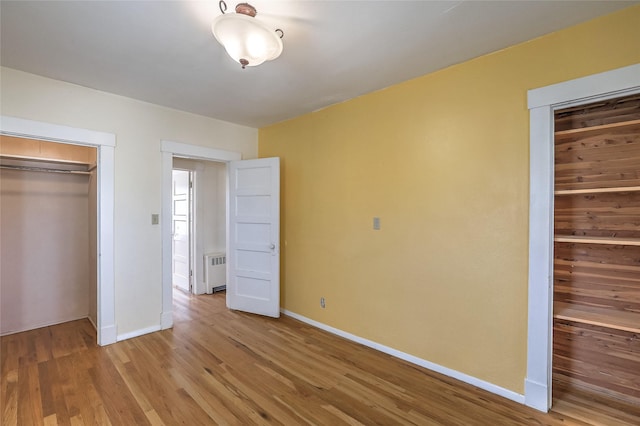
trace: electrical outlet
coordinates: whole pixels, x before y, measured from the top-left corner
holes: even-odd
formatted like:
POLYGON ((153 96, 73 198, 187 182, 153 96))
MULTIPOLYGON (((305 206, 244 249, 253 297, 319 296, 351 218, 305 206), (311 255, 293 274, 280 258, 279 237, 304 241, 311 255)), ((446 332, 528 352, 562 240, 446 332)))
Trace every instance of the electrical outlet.
POLYGON ((320 299, 320 306, 323 308, 325 308, 326 304, 325 303, 325 299, 326 298, 322 297, 320 299))
POLYGON ((373 229, 376 230, 380 230, 380 218, 378 217, 374 217, 373 220, 373 229))

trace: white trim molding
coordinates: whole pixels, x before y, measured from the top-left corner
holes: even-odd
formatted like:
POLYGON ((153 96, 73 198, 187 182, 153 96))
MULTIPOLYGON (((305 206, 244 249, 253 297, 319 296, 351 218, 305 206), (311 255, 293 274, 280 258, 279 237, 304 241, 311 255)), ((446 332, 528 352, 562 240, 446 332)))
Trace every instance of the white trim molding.
POLYGON ((165 140, 161 140, 161 151, 164 153, 170 153, 176 156, 194 159, 198 159, 220 161, 224 162, 240 160, 242 155, 238 152, 236 152, 223 150, 200 146, 165 140))
POLYGON ((98 153, 98 264, 97 341, 99 345, 107 345, 116 342, 114 258, 114 180, 115 176, 114 159, 114 151, 116 143, 116 138, 115 134, 96 131, 7 116, 0 116, 0 133, 4 135, 56 142, 97 147, 98 153))
POLYGON ((287 310, 282 309, 281 312, 286 315, 317 328, 347 339, 395 357, 446 376, 451 377, 460 381, 522 404, 524 403, 524 396, 512 391, 455 370, 442 366, 412 355, 381 344, 327 325, 287 310))
POLYGON ((162 330, 158 324, 154 326, 148 327, 143 329, 135 330, 131 332, 120 334, 117 335, 117 342, 141 336, 147 334, 162 330))
POLYGON ((528 91, 528 106, 530 110, 530 172, 528 313, 527 375, 525 379, 525 404, 546 413, 551 406, 552 338, 553 271, 553 231, 554 131, 554 111, 561 108, 578 105, 640 92, 640 64, 635 64, 626 67, 528 91))
POLYGON ((172 284, 172 278, 171 215, 173 157, 179 157, 209 161, 227 162, 241 160, 241 153, 170 141, 161 140, 162 164, 161 168, 162 176, 162 183, 161 192, 162 196, 161 213, 162 257, 162 306, 160 322, 160 329, 165 329, 173 327, 173 320, 172 311, 173 307, 172 284))
POLYGON ((629 66, 560 83, 555 84, 540 88, 529 90, 528 95, 528 108, 532 109, 543 106, 562 106, 567 103, 585 104, 590 102, 590 98, 614 98, 625 94, 638 85, 640 70, 640 63, 629 66))
POLYGON ((28 138, 56 142, 95 146, 108 146, 115 147, 116 143, 116 138, 114 134, 60 125, 7 116, 1 116, 1 123, 2 134, 18 137, 28 138))

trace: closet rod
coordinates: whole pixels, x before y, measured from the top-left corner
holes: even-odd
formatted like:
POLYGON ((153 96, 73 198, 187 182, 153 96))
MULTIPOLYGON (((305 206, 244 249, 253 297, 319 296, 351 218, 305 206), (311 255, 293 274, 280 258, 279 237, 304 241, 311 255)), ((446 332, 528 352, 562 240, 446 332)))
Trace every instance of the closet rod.
POLYGON ((4 169, 19 170, 41 172, 58 173, 73 174, 90 175, 91 173, 86 171, 68 170, 57 169, 51 168, 43 168, 23 166, 1 165, 0 164, 0 168, 4 169))

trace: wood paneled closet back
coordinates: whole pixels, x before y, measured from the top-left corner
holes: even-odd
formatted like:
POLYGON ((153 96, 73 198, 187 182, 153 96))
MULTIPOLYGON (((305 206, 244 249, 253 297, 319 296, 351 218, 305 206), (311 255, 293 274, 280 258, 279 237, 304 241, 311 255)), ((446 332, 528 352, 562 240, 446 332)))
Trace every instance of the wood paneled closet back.
POLYGON ((557 111, 555 117, 554 291, 553 379, 555 383, 586 388, 612 398, 619 398, 640 404, 640 94, 557 111))

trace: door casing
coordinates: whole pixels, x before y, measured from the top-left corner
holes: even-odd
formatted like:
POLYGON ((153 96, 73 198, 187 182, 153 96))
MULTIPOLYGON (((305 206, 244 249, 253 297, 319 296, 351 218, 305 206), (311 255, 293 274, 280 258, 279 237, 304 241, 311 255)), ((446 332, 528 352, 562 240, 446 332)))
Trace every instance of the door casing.
POLYGON ((552 359, 553 250, 554 124, 554 110, 632 94, 640 92, 640 63, 621 68, 528 91, 528 106, 530 111, 529 246, 527 371, 525 381, 525 404, 541 411, 548 412, 552 402, 551 387, 552 359))
POLYGON ((171 229, 171 200, 173 160, 173 156, 197 160, 213 161, 226 163, 233 161, 241 160, 241 153, 164 140, 161 142, 162 162, 162 197, 161 220, 162 248, 162 306, 160 322, 161 330, 173 327, 172 310, 172 300, 171 229))

